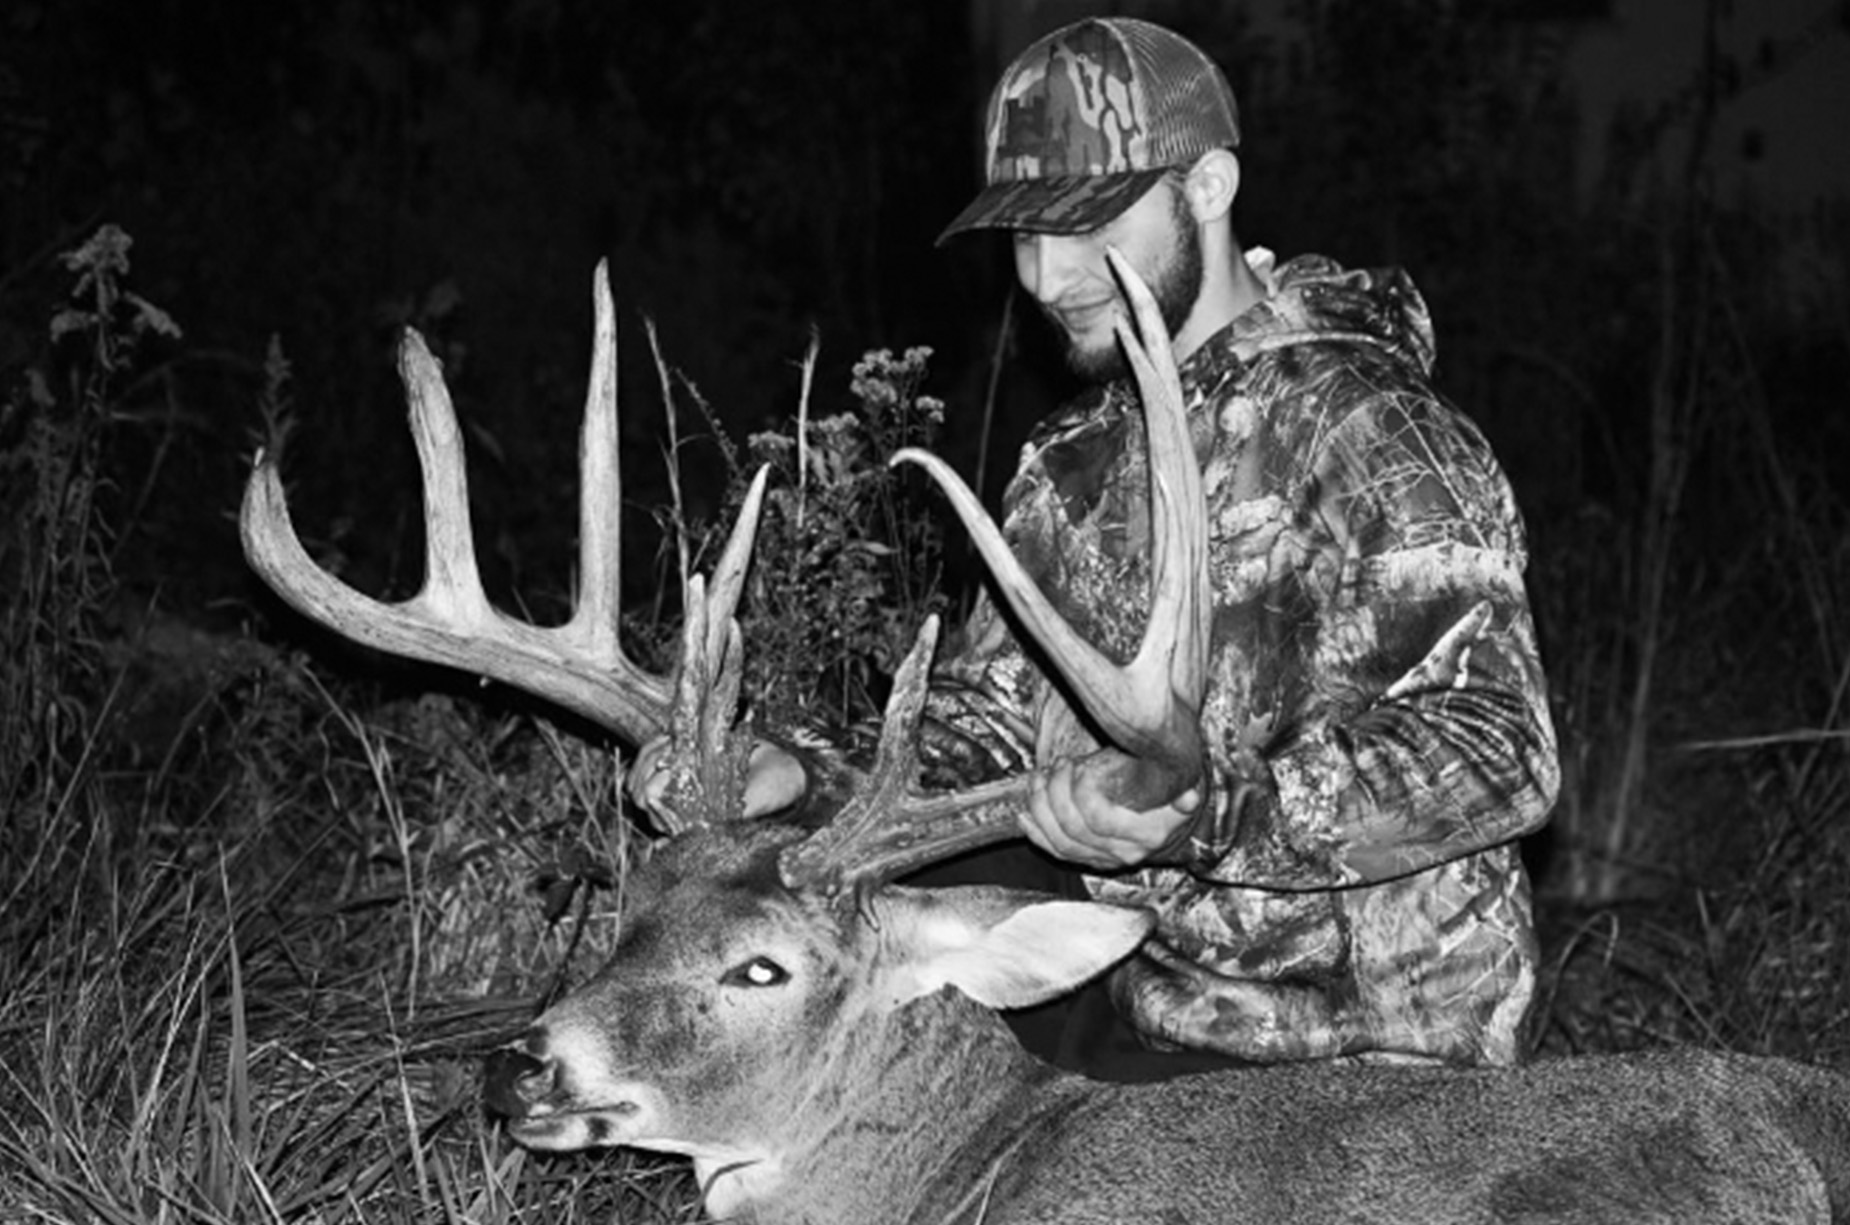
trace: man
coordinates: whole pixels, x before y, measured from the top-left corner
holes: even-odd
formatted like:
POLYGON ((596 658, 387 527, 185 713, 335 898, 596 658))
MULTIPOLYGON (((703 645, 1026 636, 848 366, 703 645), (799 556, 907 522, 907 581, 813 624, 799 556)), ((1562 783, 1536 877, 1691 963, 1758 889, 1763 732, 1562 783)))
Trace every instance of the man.
MULTIPOLYGON (((1514 841, 1542 824, 1558 787, 1554 742, 1523 584, 1525 538, 1507 483, 1480 434, 1429 385, 1434 343, 1422 298, 1400 271, 1346 271, 1317 256, 1283 263, 1239 245, 1230 220, 1241 179, 1237 107, 1222 72, 1191 43, 1151 23, 1109 17, 1082 21, 1040 39, 1011 64, 990 99, 986 129, 987 187, 945 232, 1008 230, 1020 282, 1064 340, 1070 365, 1098 385, 1036 430, 1006 497, 1005 534, 1033 577, 1082 635, 1124 656, 1140 636, 1148 603, 1146 492, 1138 404, 1112 330, 1125 301, 1105 259, 1115 247, 1151 286, 1171 332, 1208 501, 1215 608, 1202 726, 1211 757, 1210 786, 1154 813, 1117 808, 1078 761, 1097 749, 1081 730, 1035 745, 1036 715, 1054 693, 993 604, 982 604, 936 671, 923 746, 929 779, 942 784, 1036 769, 1023 829, 1047 854, 1085 868, 1091 894, 1155 911, 1158 931, 1110 983, 1117 1010, 1144 1045, 1257 1062, 1343 1057, 1507 1064, 1517 1060, 1536 959, 1529 891, 1514 841)), ((801 791, 800 766, 767 750, 753 772, 754 806, 767 807, 801 791)), ((1082 1068, 1111 1075, 1109 1040, 1069 1053, 1082 1068)))

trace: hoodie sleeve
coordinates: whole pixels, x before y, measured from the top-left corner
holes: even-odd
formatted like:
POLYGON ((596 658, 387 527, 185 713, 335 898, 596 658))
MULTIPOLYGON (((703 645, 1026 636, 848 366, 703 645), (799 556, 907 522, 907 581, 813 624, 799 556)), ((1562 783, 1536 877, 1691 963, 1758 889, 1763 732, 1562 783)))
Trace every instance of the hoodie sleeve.
POLYGON ((1032 688, 1037 682, 1037 672, 1023 654, 998 609, 985 592, 965 624, 956 648, 943 654, 933 672, 920 732, 920 759, 924 786, 933 789, 953 789, 1031 770, 1035 751, 1032 688))
POLYGON ((1555 798, 1559 778, 1554 739, 1522 576, 1525 554, 1522 526, 1505 479, 1477 430, 1420 382, 1373 380, 1366 368, 1338 362, 1328 380, 1294 378, 1302 393, 1324 397, 1333 410, 1303 418, 1333 423, 1300 437, 1257 441, 1258 464, 1303 469, 1255 500, 1227 479, 1211 494, 1217 591, 1214 666, 1203 722, 1214 754, 1215 795, 1188 840, 1166 859, 1207 880, 1279 889, 1315 889, 1386 880, 1509 841, 1540 826, 1555 798))
MULTIPOLYGON (((1091 536, 1099 501, 1112 485, 1106 476, 1112 458, 1122 452, 1122 409, 1101 393, 1087 396, 1038 426, 1022 452, 1021 462, 1004 498, 1003 533, 1028 574, 1074 627, 1095 641, 1104 628, 1095 623, 1100 609, 1114 602, 1102 597, 1091 536)), ((1040 747, 1037 728, 1048 685, 1036 660, 1023 648, 1003 610, 985 589, 959 633, 938 656, 919 736, 923 783, 930 788, 960 788, 1032 769, 1040 747)))

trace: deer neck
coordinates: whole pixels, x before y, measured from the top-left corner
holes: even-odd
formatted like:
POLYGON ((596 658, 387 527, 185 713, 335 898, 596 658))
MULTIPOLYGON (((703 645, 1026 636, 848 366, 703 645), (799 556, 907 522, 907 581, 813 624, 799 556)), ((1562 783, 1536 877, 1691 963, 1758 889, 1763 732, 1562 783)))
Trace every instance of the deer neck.
POLYGON ((793 1110, 786 1138, 770 1161, 707 1181, 707 1210, 717 1218, 743 1216, 764 1225, 794 1222, 869 1225, 946 1217, 937 1205, 950 1205, 985 1175, 981 1167, 1010 1145, 1011 1138, 1032 1132, 1035 1117, 1053 1108, 1086 1082, 1062 1073, 1024 1052, 997 1016, 949 989, 904 1005, 884 1019, 843 1030, 847 1040, 809 1081, 793 1110))

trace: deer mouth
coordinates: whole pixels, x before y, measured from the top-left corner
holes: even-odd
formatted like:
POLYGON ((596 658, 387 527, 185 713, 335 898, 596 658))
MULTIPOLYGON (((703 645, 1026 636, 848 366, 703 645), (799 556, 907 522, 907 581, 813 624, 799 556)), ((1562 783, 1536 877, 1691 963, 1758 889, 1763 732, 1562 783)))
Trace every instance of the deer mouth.
POLYGON ((549 1110, 540 1108, 521 1117, 506 1119, 506 1127, 510 1136, 526 1148, 548 1151, 569 1151, 633 1143, 639 1132, 642 1110, 638 1103, 622 1102, 610 1106, 549 1110))

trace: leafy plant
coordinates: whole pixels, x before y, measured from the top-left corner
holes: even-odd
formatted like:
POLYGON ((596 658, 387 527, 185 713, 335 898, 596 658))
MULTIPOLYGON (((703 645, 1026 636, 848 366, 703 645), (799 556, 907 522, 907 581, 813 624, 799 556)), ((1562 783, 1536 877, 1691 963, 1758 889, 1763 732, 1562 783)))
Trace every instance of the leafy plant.
POLYGON ((940 603, 937 587, 941 541, 936 519, 909 473, 888 466, 888 457, 904 446, 931 447, 943 419, 943 403, 921 392, 931 350, 918 346, 897 355, 886 349, 870 351, 854 366, 851 388, 857 408, 814 419, 807 414, 807 396, 792 428, 753 434, 748 444, 752 459, 773 469, 769 517, 760 532, 745 633, 764 712, 774 720, 845 722, 879 712, 884 701, 884 681, 910 646, 919 622, 940 603))
POLYGON ((940 608, 941 537, 935 511, 913 473, 888 466, 889 457, 904 446, 932 447, 943 420, 943 403, 923 391, 931 349, 870 350, 852 367, 852 408, 815 418, 809 409, 818 349, 813 343, 802 364, 803 383, 796 417, 782 427, 750 435, 744 457, 728 443, 706 402, 683 381, 718 436, 731 473, 723 524, 695 528, 700 552, 721 539, 759 466, 771 472, 741 622, 747 650, 747 689, 761 718, 778 725, 843 724, 880 713, 887 681, 925 616, 940 608))
MULTIPOLYGON (((167 313, 126 287, 132 238, 116 225, 105 225, 59 260, 74 279, 67 302, 52 315, 44 350, 6 390, 0 409, 0 655, 11 663, 0 672, 0 810, 17 812, 29 805, 42 811, 69 802, 91 757, 88 736, 104 701, 97 625, 112 594, 111 524, 98 503, 107 490, 101 458, 118 413, 117 389, 136 367, 143 345, 151 336, 180 337, 180 328, 167 313)), ((28 821, 9 822, 11 837, 24 838, 28 821)))

